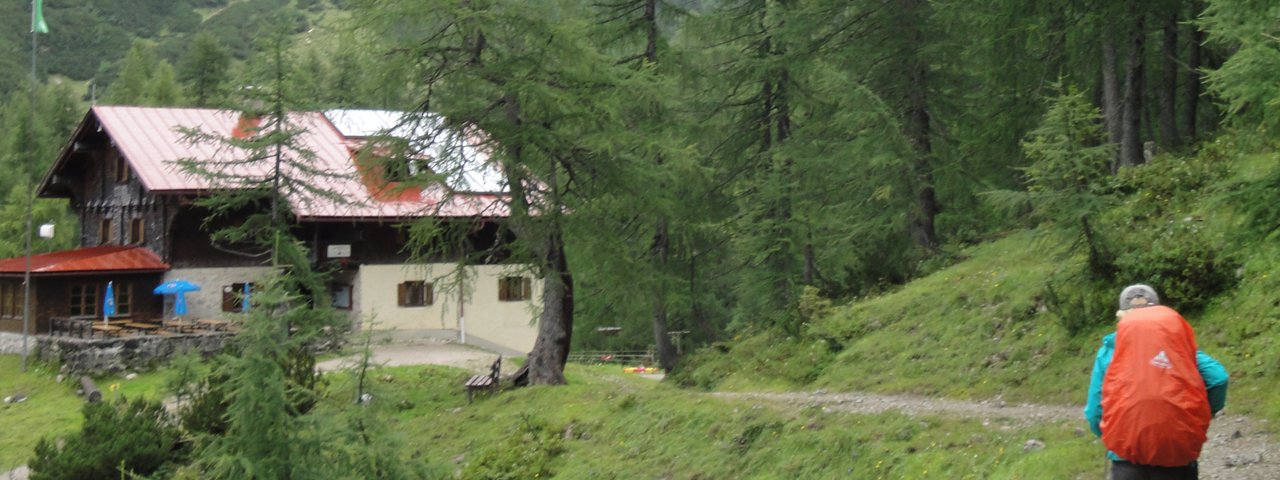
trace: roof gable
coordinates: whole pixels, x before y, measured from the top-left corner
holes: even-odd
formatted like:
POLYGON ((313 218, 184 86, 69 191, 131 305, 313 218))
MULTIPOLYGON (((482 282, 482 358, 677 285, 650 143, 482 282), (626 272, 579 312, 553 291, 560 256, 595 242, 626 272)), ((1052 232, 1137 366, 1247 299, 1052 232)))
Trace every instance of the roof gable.
MULTIPOLYGON (((52 175, 65 165, 77 138, 95 123, 106 133, 128 162, 144 188, 155 194, 202 194, 221 189, 212 179, 183 172, 177 162, 183 159, 222 161, 236 159, 240 153, 233 148, 213 142, 191 142, 183 130, 197 130, 212 136, 229 138, 244 134, 241 113, 227 110, 117 106, 93 106, 43 182, 42 189, 49 184, 52 175)), ((345 137, 324 114, 317 112, 290 113, 290 121, 304 130, 298 139, 301 146, 315 155, 313 167, 331 173, 332 177, 316 178, 316 187, 343 199, 291 197, 289 201, 294 214, 304 220, 398 219, 422 217, 502 217, 507 215, 506 206, 499 195, 488 193, 461 194, 448 190, 443 186, 387 195, 385 185, 370 184, 358 173, 351 149, 358 140, 345 137)), ((237 167, 237 175, 267 177, 269 165, 263 164, 237 167)), ((364 126, 360 131, 367 132, 371 127, 364 126)))

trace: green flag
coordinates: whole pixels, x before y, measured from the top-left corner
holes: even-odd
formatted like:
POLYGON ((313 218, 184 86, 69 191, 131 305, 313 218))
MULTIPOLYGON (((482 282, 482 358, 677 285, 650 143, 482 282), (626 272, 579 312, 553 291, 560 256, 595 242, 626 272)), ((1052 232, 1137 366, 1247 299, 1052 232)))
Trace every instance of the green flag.
POLYGON ((42 7, 42 0, 33 0, 32 25, 32 32, 37 33, 48 33, 48 28, 43 16, 42 7))

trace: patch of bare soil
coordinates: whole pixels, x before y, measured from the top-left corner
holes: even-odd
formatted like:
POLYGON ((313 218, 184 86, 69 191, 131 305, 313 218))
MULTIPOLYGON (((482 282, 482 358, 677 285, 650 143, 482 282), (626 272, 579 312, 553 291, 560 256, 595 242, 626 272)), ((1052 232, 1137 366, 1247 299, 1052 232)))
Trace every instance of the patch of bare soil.
MULTIPOLYGON (((1009 404, 1002 400, 966 401, 904 395, 883 395, 862 393, 817 391, 774 393, 748 392, 719 392, 711 394, 718 397, 758 400, 779 404, 821 407, 824 411, 860 414, 874 414, 894 411, 913 416, 939 416, 979 420, 988 427, 1009 430, 1044 423, 1079 422, 1080 428, 1088 432, 1080 406, 1009 404)), ((1212 423, 1200 460, 1200 478, 1211 480, 1280 480, 1280 458, 1275 457, 1276 450, 1269 435, 1266 421, 1243 416, 1220 414, 1212 423)))

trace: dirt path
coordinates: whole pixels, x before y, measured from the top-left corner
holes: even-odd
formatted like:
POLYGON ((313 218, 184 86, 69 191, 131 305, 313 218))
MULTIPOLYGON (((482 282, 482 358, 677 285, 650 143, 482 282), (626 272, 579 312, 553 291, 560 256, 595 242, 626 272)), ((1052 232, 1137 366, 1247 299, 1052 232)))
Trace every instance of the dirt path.
MULTIPOLYGON (((797 392, 775 393, 737 392, 718 392, 711 395, 726 398, 752 399, 792 405, 821 406, 825 411, 870 414, 897 411, 907 415, 930 415, 977 419, 994 428, 1009 429, 1021 428, 1032 424, 1058 422, 1079 422, 1082 428, 1087 428, 1082 417, 1081 407, 1022 404, 1006 404, 1003 400, 977 401, 964 401, 900 395, 880 395, 860 393, 835 393, 818 391, 813 393, 797 392)), ((1228 480, 1280 480, 1280 458, 1275 458, 1276 450, 1265 433, 1265 422, 1238 415, 1221 415, 1213 421, 1200 461, 1200 478, 1228 480)))
MULTIPOLYGON (((383 366, 422 365, 440 365, 458 367, 478 372, 487 371, 498 354, 460 344, 429 340, 424 340, 412 343, 400 344, 376 345, 373 349, 372 364, 383 366)), ((356 354, 317 363, 316 368, 322 371, 334 371, 354 365, 359 358, 356 354)))

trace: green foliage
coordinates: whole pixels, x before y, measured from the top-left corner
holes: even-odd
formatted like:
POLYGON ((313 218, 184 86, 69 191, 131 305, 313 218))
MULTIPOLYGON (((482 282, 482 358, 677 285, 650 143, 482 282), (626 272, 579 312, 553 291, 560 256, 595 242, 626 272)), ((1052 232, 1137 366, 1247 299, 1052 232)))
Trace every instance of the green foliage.
POLYGON ((1205 13, 1199 20, 1209 35, 1210 40, 1227 48, 1232 52, 1218 68, 1206 73, 1209 87, 1224 100, 1232 122, 1246 128, 1256 128, 1265 135, 1280 131, 1280 115, 1276 107, 1280 105, 1280 80, 1272 73, 1280 68, 1280 31, 1275 22, 1275 5, 1269 2, 1256 0, 1219 0, 1209 2, 1205 13))
POLYGON ((178 66, 178 77, 191 93, 195 106, 200 107, 219 105, 222 101, 223 89, 229 76, 230 54, 213 36, 206 32, 201 32, 194 37, 178 66))
POLYGON ((179 420, 184 430, 196 435, 223 435, 228 427, 226 414, 228 403, 229 373, 225 366, 228 357, 215 357, 208 372, 194 381, 188 381, 189 372, 185 372, 189 367, 184 366, 185 361, 177 362, 177 371, 181 372, 172 389, 180 401, 185 394, 187 402, 179 405, 179 420))
POLYGON ((551 427, 529 415, 519 418, 506 434, 503 441, 485 447, 474 457, 470 459, 463 470, 463 478, 503 480, 511 480, 554 477, 553 463, 564 451, 562 430, 551 427))
MULTIPOLYGON (((1031 192, 1051 194, 1056 193, 1080 194, 1094 192, 1105 183, 1112 154, 1110 145, 1105 143, 1100 110, 1089 103, 1081 92, 1068 91, 1052 101, 1039 127, 1029 133, 1022 146, 1031 164, 1024 170, 1028 178, 1028 188, 1031 192)), ((1054 207, 1041 207, 1053 211, 1054 207)))
POLYGON ((147 97, 147 86, 159 61, 150 45, 140 41, 135 41, 122 63, 118 76, 108 88, 104 100, 110 103, 125 105, 139 104, 147 97))
MULTIPOLYGON (((1053 100, 1040 125, 1028 134, 1022 143, 1022 147, 1031 164, 1023 170, 1026 176, 1027 187, 1025 191, 996 191, 985 194, 992 204, 1014 214, 1032 213, 1039 221, 1056 221, 1070 228, 1079 227, 1082 220, 1097 216, 1107 204, 1109 168, 1112 157, 1112 145, 1105 143, 1101 122, 1101 113, 1085 99, 1083 93, 1067 91, 1053 100)), ((1090 248, 1099 248, 1091 243, 1090 248)))
POLYGON ((43 438, 35 445, 35 455, 29 463, 33 479, 64 479, 111 478, 128 475, 150 475, 169 462, 181 462, 185 454, 180 441, 180 432, 171 420, 161 403, 140 398, 131 401, 123 398, 116 402, 86 403, 83 409, 84 423, 80 431, 63 439, 43 438))
POLYGON ((1046 283, 1044 294, 1044 304, 1057 318, 1058 322, 1069 335, 1076 335, 1085 332, 1100 325, 1108 325, 1114 320, 1112 314, 1116 305, 1114 301, 1117 292, 1112 282, 1098 279, 1090 274, 1084 269, 1073 269, 1067 268, 1055 272, 1046 283))
POLYGON ((1120 277, 1159 286, 1159 293, 1164 302, 1183 312, 1196 312, 1204 308, 1218 295, 1234 287, 1236 283, 1236 270, 1240 265, 1223 246, 1209 238, 1209 233, 1203 231, 1199 220, 1190 217, 1181 221, 1175 220, 1162 225, 1154 225, 1126 236, 1116 260, 1120 277))
POLYGON ((309 23, 301 13, 288 7, 288 0, 256 0, 254 1, 233 3, 205 21, 202 31, 207 32, 228 48, 235 59, 248 59, 255 51, 254 40, 261 32, 276 32, 280 31, 301 32, 307 30, 309 23))

